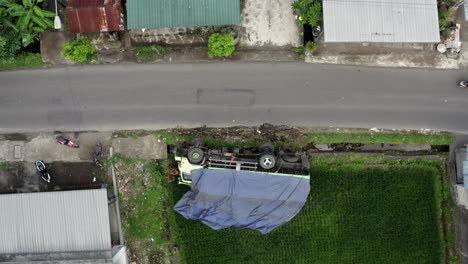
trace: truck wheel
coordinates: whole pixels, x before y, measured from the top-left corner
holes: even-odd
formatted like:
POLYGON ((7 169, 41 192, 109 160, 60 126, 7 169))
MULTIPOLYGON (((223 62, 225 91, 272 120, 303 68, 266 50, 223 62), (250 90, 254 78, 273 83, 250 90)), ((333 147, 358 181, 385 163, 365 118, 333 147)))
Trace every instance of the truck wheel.
POLYGON ((204 157, 204 153, 202 149, 198 148, 190 148, 188 152, 187 157, 190 163, 198 165, 199 164, 203 161, 204 157))
POLYGON ((270 169, 274 168, 274 167, 276 163, 276 159, 273 155, 269 154, 264 154, 259 158, 260 167, 264 169, 270 169))
POLYGON ((194 138, 191 143, 193 146, 198 147, 204 147, 205 145, 205 141, 201 138, 194 138))
POLYGON ((286 154, 286 153, 282 155, 282 159, 287 162, 290 163, 295 163, 299 161, 299 157, 297 155, 291 154, 286 154))
POLYGON ((260 144, 258 148, 259 152, 260 153, 264 153, 268 152, 269 153, 273 153, 275 149, 273 145, 274 144, 272 144, 268 142, 266 143, 264 143, 260 144))

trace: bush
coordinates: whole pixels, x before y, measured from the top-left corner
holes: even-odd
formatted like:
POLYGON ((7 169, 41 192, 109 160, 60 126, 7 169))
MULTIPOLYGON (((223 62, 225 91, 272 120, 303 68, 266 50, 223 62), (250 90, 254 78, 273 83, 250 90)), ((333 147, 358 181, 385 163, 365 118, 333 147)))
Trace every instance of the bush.
POLYGON ((316 50, 317 46, 315 42, 307 42, 306 47, 307 45, 307 50, 310 52, 312 52, 316 50))
POLYGON ((91 40, 84 39, 81 39, 73 41, 64 44, 64 49, 62 53, 65 57, 73 61, 81 64, 85 64, 90 62, 95 56, 95 49, 94 45, 89 41, 91 40))
POLYGON ((209 37, 208 44, 208 53, 210 56, 221 57, 225 57, 229 56, 235 51, 234 40, 232 36, 228 34, 224 33, 214 33, 209 37))
POLYGON ((172 51, 172 47, 167 47, 155 45, 152 45, 148 46, 144 46, 132 47, 132 51, 133 50, 138 62, 142 62, 146 61, 151 60, 151 59, 156 60, 161 58, 172 51))
POLYGON ((310 25, 314 27, 318 26, 322 18, 322 7, 320 2, 316 0, 297 0, 292 4, 292 8, 297 14, 297 22, 300 26, 304 26, 306 24, 310 25))
POLYGON ((452 14, 449 9, 445 8, 446 7, 442 7, 438 9, 439 21, 439 26, 442 27, 449 27, 452 25, 453 21, 452 14))
POLYGON ((18 54, 15 56, 3 58, 0 58, 0 70, 13 69, 23 68, 36 67, 40 67, 44 65, 42 61, 41 56, 39 53, 25 53, 21 54, 18 54))
POLYGON ((300 46, 298 47, 294 47, 292 50, 297 54, 299 59, 305 59, 305 48, 304 46, 300 46))
POLYGON ((21 43, 19 38, 18 37, 17 33, 16 33, 12 31, 8 31, 6 32, 2 32, 0 36, 0 58, 2 58, 13 57, 18 51, 21 47, 21 43))

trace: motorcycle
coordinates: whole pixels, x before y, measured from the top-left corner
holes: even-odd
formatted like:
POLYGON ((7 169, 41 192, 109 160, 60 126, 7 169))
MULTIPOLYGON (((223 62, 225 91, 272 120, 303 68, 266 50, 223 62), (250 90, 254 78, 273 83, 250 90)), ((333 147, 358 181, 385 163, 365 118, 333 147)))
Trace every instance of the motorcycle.
POLYGON ((468 80, 463 80, 465 81, 460 81, 459 83, 459 87, 462 88, 468 88, 468 80))
POLYGON ((79 145, 73 141, 63 136, 58 136, 57 135, 56 140, 59 144, 65 145, 72 148, 79 148, 79 145))
POLYGON ((51 183, 52 178, 50 174, 47 169, 47 167, 43 161, 39 160, 35 162, 36 167, 37 171, 41 174, 41 177, 45 182, 50 183, 51 183))
POLYGON ((97 143, 95 148, 95 152, 93 161, 94 161, 96 165, 99 165, 102 153, 102 147, 101 143, 97 143))

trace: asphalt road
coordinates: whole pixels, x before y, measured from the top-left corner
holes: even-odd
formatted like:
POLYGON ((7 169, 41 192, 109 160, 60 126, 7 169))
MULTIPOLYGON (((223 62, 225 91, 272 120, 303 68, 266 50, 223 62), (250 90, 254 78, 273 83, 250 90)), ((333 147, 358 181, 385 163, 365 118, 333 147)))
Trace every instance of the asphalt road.
POLYGON ((439 70, 366 68, 295 63, 201 63, 197 64, 171 64, 88 66, 7 72, 0 72, 0 132, 18 132, 135 129, 154 129, 178 126, 212 126, 255 125, 265 123, 311 126, 366 127, 421 129, 425 128, 464 133, 468 133, 468 89, 462 90, 455 85, 458 79, 468 79, 468 72, 439 70))

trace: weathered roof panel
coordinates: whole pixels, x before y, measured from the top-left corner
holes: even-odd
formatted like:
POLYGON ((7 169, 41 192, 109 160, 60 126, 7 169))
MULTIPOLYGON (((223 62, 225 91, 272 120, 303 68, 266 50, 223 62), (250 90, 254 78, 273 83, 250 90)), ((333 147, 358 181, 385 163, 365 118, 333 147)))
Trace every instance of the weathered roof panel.
POLYGON ((10 194, 0 195, 0 249, 0 254, 37 253, 65 252, 111 250, 110 232, 107 194, 105 189, 56 192, 10 194))
POLYGON ((119 31, 120 27, 120 14, 121 9, 120 0, 71 0, 67 7, 67 17, 68 17, 70 33, 100 32, 107 31, 119 31))
POLYGON ((323 0, 323 14, 325 42, 401 42, 424 43, 436 43, 440 41, 437 7, 436 0, 405 0, 407 1, 396 0, 323 0))
POLYGON ((169 27, 200 26, 225 25, 240 24, 240 0, 127 0, 127 25, 128 29, 156 28, 169 27))

